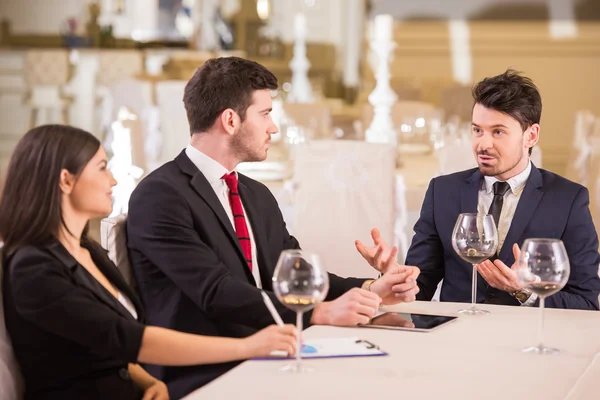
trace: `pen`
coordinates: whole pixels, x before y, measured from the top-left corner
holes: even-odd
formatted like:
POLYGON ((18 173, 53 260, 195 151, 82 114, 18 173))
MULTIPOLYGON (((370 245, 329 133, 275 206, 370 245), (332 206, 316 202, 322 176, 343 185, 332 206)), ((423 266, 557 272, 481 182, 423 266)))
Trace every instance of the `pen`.
POLYGON ((271 314, 277 325, 282 326, 284 325, 284 323, 277 311, 269 296, 263 291, 261 291, 262 296, 265 304, 271 314))

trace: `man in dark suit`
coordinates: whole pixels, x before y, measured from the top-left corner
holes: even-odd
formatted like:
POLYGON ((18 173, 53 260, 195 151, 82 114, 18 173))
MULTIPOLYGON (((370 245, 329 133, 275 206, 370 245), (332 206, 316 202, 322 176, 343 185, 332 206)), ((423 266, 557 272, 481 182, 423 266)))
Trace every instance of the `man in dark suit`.
MULTIPOLYGON (((586 188, 550 172, 536 168, 529 159, 532 147, 538 142, 542 104, 540 94, 531 80, 509 69, 503 74, 483 80, 473 88, 474 104, 472 116, 472 147, 478 163, 478 168, 432 179, 426 194, 419 219, 414 228, 415 234, 406 259, 407 263, 420 268, 418 300, 431 300, 439 282, 443 279, 440 299, 444 301, 469 302, 471 298, 472 266, 457 255, 452 246, 452 232, 459 213, 476 213, 493 214, 498 228, 499 252, 495 261, 488 260, 478 265, 477 302, 510 305, 536 306, 540 301, 518 281, 514 263, 519 255, 519 248, 526 238, 555 238, 563 241, 569 257, 571 269, 569 280, 562 290, 546 299, 547 307, 599 310, 598 298, 600 291, 598 239, 589 209, 589 196, 586 188)), ((370 249, 358 242, 358 249, 376 269, 386 271, 380 265, 386 258, 387 245, 374 233, 375 246, 370 249)))
MULTIPOLYGON (((237 163, 265 160, 271 136, 278 131, 270 116, 272 104, 270 91, 277 88, 276 78, 260 64, 234 57, 210 60, 197 70, 185 89, 184 101, 192 135, 190 144, 176 159, 153 172, 141 182, 131 196, 127 226, 129 254, 149 324, 206 335, 244 337, 272 323, 273 318, 263 303, 260 288, 271 297, 284 321, 295 322, 295 313, 281 305, 272 292, 271 278, 281 250, 299 248, 298 241, 288 233, 276 200, 264 185, 234 171, 237 163)), ((330 286, 327 300, 305 315, 305 324, 355 325, 368 322, 381 302, 388 304, 415 300, 418 269, 399 266, 390 261, 388 272, 379 280, 345 279, 329 274, 330 286)), ((193 367, 148 367, 151 373, 167 383, 171 397, 178 398, 215 378, 235 365, 234 363, 193 367)))

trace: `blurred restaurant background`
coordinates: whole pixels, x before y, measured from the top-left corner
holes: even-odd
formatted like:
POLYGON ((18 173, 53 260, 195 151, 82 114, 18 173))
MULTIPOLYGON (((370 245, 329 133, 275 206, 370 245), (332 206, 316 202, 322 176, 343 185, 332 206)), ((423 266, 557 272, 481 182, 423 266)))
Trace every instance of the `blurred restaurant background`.
MULTIPOLYGON (((128 194, 142 177, 177 155, 189 142, 189 129, 182 101, 183 87, 196 69, 211 57, 236 55, 262 63, 278 77, 280 88, 273 96, 273 117, 280 129, 264 163, 241 164, 238 170, 266 184, 276 196, 291 232, 297 236, 304 247, 340 262, 340 254, 348 254, 348 263, 357 261, 352 239, 368 240, 370 227, 378 226, 387 239, 399 245, 401 256, 406 252, 430 178, 476 166, 470 145, 471 86, 486 76, 498 75, 510 67, 533 79, 541 91, 543 104, 541 138, 531 158, 536 165, 588 186, 591 194, 591 209, 598 227, 600 222, 600 144, 600 2, 596 0, 132 0, 0 0, 0 176, 5 174, 13 147, 29 128, 46 123, 65 123, 88 130, 103 141, 119 184, 115 191, 115 215, 127 211, 128 194), (322 245, 323 236, 331 240, 322 245)), ((92 228, 93 235, 100 235, 99 225, 92 228)))

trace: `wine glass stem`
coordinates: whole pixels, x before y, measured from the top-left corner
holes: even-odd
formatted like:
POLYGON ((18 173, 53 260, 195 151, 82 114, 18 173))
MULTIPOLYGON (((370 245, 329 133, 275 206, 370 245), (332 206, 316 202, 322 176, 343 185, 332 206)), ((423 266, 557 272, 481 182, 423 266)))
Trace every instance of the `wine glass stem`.
POLYGON ((475 309, 476 300, 477 296, 477 264, 473 264, 472 286, 472 309, 475 309))
POLYGON ((299 311, 297 313, 297 320, 296 324, 297 328, 297 340, 296 359, 296 363, 297 371, 301 371, 301 351, 302 341, 301 339, 303 326, 303 322, 302 315, 303 317, 303 312, 299 311))
POLYGON ((540 310, 539 329, 539 348, 541 349, 543 348, 544 336, 543 338, 544 328, 544 316, 545 298, 540 296, 540 301, 539 306, 540 310))

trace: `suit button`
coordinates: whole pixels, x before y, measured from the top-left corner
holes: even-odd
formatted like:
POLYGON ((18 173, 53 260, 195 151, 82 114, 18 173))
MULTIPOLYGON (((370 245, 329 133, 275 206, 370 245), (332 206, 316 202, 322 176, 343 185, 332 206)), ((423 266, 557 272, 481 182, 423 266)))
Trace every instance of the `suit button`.
POLYGON ((119 373, 120 378, 124 380, 131 380, 131 377, 129 372, 128 369, 124 368, 120 368, 118 373, 119 373))
POLYGON ((494 298, 494 294, 490 293, 487 293, 485 297, 486 301, 487 299, 488 301, 493 299, 494 298))

